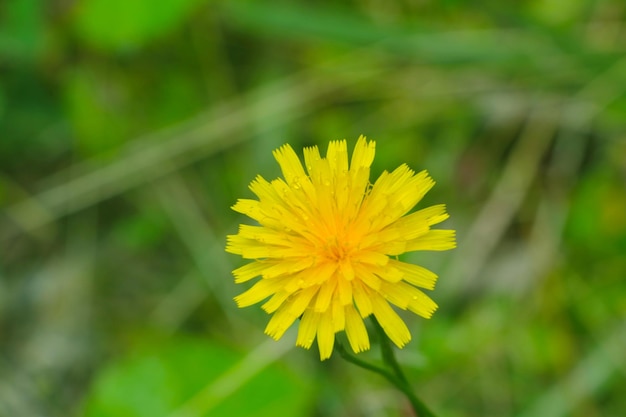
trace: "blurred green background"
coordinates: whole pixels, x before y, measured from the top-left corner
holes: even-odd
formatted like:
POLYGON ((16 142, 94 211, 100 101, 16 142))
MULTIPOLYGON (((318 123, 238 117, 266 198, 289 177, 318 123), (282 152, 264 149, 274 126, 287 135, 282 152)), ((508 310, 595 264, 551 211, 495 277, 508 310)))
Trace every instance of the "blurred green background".
MULTIPOLYGON (((268 317, 257 307, 238 310, 231 298, 246 288, 234 286, 230 272, 243 261, 224 252, 225 236, 248 220, 228 209, 240 197, 252 197, 246 186, 257 173, 271 180, 280 174, 270 152, 284 143, 300 147, 346 138, 351 149, 360 133, 378 142, 373 176, 406 162, 416 170, 427 169, 438 183, 421 204, 447 203, 452 217, 444 225, 458 230, 459 249, 443 253, 421 253, 407 257, 441 275, 433 297, 441 307, 430 321, 404 314, 414 340, 398 354, 421 398, 442 416, 626 416, 626 101, 626 4, 620 0, 421 1, 345 0, 334 2, 278 2, 178 0, 3 0, 0 11, 0 416, 170 417, 213 416, 410 416, 405 399, 377 376, 344 363, 337 355, 320 364, 317 352, 294 348, 293 330, 277 343, 262 334, 268 317)), ((376 348, 363 357, 378 358, 376 348)))

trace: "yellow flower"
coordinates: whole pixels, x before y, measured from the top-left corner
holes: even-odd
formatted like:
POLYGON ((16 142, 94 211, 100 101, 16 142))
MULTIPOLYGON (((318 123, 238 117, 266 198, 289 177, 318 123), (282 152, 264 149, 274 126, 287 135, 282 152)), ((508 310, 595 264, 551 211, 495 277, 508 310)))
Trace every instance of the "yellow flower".
POLYGON ((400 348, 412 339, 408 328, 389 303, 426 318, 432 315, 438 306, 417 287, 433 290, 437 275, 423 267, 399 261, 396 255, 419 250, 447 250, 455 247, 455 231, 430 229, 449 217, 443 203, 407 214, 435 183, 425 170, 417 174, 404 164, 389 174, 386 170, 373 185, 369 183, 370 166, 375 155, 375 143, 362 136, 358 139, 349 166, 346 141, 331 141, 326 156, 322 158, 317 147, 304 148, 305 171, 292 147, 286 144, 273 153, 285 177, 268 182, 259 175, 249 186, 259 200, 241 199, 231 208, 259 222, 260 226, 240 225, 239 234, 228 236, 226 250, 253 261, 233 271, 236 283, 242 283, 257 277, 261 277, 251 288, 235 298, 239 307, 246 307, 269 298, 261 307, 269 314, 273 314, 265 330, 266 334, 278 340, 297 319, 301 317, 296 345, 309 349, 317 337, 321 361, 330 358, 336 333, 344 330, 355 354, 370 348, 370 344, 363 318, 373 314, 391 340, 400 348))

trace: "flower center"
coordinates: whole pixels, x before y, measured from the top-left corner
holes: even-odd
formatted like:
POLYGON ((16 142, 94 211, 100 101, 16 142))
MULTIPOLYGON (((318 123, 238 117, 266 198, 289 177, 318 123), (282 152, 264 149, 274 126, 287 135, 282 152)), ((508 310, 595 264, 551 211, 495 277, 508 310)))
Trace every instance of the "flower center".
POLYGON ((326 256, 330 259, 334 261, 341 261, 345 259, 350 255, 351 251, 350 246, 336 236, 331 239, 327 241, 326 248, 326 256))

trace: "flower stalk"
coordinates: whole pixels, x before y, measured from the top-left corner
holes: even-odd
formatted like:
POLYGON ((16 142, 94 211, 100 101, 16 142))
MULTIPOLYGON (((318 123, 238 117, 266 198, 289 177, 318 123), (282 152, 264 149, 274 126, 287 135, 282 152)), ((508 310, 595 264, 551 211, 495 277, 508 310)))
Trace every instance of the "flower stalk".
POLYGON ((381 367, 358 358, 346 350, 340 342, 336 343, 338 352, 343 359, 360 367, 381 375, 405 395, 412 407, 417 417, 436 417, 434 413, 418 398, 401 368, 397 360, 389 339, 375 317, 372 317, 372 321, 379 336, 383 363, 387 366, 381 367))

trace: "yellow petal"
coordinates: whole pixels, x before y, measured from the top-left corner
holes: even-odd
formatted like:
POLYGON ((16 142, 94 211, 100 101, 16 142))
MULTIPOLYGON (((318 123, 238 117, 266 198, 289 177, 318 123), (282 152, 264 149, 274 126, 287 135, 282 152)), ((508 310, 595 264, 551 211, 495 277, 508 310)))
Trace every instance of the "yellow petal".
POLYGON ((387 335, 397 346, 401 348, 411 340, 411 335, 406 325, 398 315, 380 295, 375 293, 370 296, 373 309, 373 313, 379 323, 387 335))
POLYGON ((456 230, 432 229, 425 235, 420 237, 407 243, 407 251, 427 250, 430 251, 440 251, 452 249, 456 247, 456 230))
POLYGON ((302 271, 298 278, 302 287, 318 286, 327 281, 334 275, 338 267, 336 263, 332 262, 323 262, 302 271))
POLYGON ((345 329, 345 313, 344 306, 338 301, 340 300, 334 299, 331 306, 333 329, 334 333, 341 331, 345 329))
POLYGON ((296 342, 296 345, 304 348, 309 349, 315 339, 319 322, 321 317, 321 313, 316 312, 312 309, 307 309, 304 313, 300 322, 298 330, 298 334, 296 342))
POLYGON ((314 177, 314 173, 321 171, 319 165, 322 159, 317 146, 312 147, 305 147, 303 151, 306 168, 309 175, 312 179, 314 177))
POLYGON ((373 231, 380 230, 399 219, 402 216, 409 212, 433 186, 434 182, 427 172, 423 171, 414 176, 414 171, 404 164, 392 172, 386 175, 381 175, 374 184, 370 193, 367 198, 368 215, 372 217, 372 222, 370 228, 373 231))
MULTIPOLYGON (((403 272, 388 263, 388 264, 383 266, 379 266, 373 265, 368 267, 369 271, 373 273, 378 277, 385 281, 392 282, 399 282, 403 278, 404 274, 403 272)), ((389 261, 391 262, 391 258, 389 261)))
POLYGON ((383 282, 380 289, 380 293, 390 302, 402 309, 408 309, 416 314, 429 319, 437 308, 436 303, 420 290, 404 282, 391 283, 387 282, 383 282))
POLYGON ((344 139, 340 141, 333 141, 329 142, 326 158, 329 162, 330 169, 332 174, 336 176, 343 173, 345 175, 348 171, 348 160, 347 143, 344 139))
POLYGON ((436 274, 429 270, 420 266, 399 261, 390 258, 389 264, 403 273, 402 279, 411 284, 423 288, 433 290, 438 277, 436 274))
POLYGON ((356 280, 352 282, 354 300, 360 314, 364 318, 372 314, 373 309, 372 304, 370 297, 369 290, 359 281, 356 280))
POLYGON ((310 257, 304 257, 298 258, 296 257, 292 259, 285 259, 278 261, 274 261, 268 262, 268 267, 263 272, 263 277, 267 279, 281 276, 282 275, 294 275, 312 266, 314 260, 310 257))
POLYGON ((439 223, 449 218, 449 214, 446 213, 446 204, 438 204, 420 210, 410 215, 419 216, 425 219, 429 226, 439 223))
POLYGON ((341 305, 345 305, 352 304, 353 300, 352 295, 352 286, 351 281, 347 281, 346 279, 339 278, 337 281, 337 292, 336 290, 337 297, 341 305))
POLYGON ((276 340, 280 339, 284 334, 289 327, 294 323, 298 316, 293 314, 290 310, 288 303, 277 310, 272 316, 265 329, 265 333, 276 340))
POLYGON ((276 203, 280 202, 280 196, 277 195, 271 186, 271 184, 260 175, 257 175, 253 181, 249 185, 249 189, 258 197, 260 201, 268 200, 276 203))
POLYGON ((256 240, 245 238, 239 235, 229 235, 227 238, 226 252, 242 255, 241 256, 246 259, 255 259, 274 258, 283 259, 291 257, 302 257, 302 248, 289 246, 281 246, 265 244, 256 240))
POLYGON ((334 345, 334 333, 332 319, 332 314, 331 310, 327 310, 326 312, 322 313, 320 317, 317 332, 317 341, 319 349, 320 355, 320 360, 326 360, 331 356, 334 345))
POLYGON ((281 230, 281 231, 260 226, 254 226, 243 224, 239 225, 239 236, 246 239, 255 240, 261 243, 270 245, 289 246, 293 245, 288 234, 281 230))
POLYGON ((287 300, 289 296, 293 294, 293 292, 288 290, 283 289, 278 291, 265 303, 261 307, 266 313, 270 314, 274 312, 287 300))
MULTIPOLYGON (((360 282, 364 283, 370 288, 375 291, 379 289, 381 284, 380 278, 375 275, 369 268, 362 265, 356 265, 355 268, 356 272, 356 276, 360 282)), ((356 279, 352 281, 357 281, 356 279)))
POLYGON ((365 136, 361 135, 358 139, 353 152, 350 167, 351 170, 355 170, 364 167, 369 168, 373 161, 375 154, 375 142, 373 141, 368 142, 365 136))
POLYGON ((310 305, 313 298, 319 291, 319 287, 309 287, 302 290, 292 296, 292 301, 290 305, 290 310, 294 315, 298 316, 302 315, 305 311, 310 305))
POLYGON ((316 312, 323 312, 327 311, 330 305, 332 299, 334 295, 337 283, 337 279, 330 279, 322 284, 318 293, 317 296, 314 308, 316 312))
POLYGON ((422 317, 426 318, 430 318, 437 309, 438 307, 436 303, 429 297, 421 292, 415 296, 413 296, 408 306, 408 310, 422 317))
POLYGON ((339 263, 339 269, 343 278, 348 281, 350 281, 355 278, 354 277, 355 275, 351 260, 349 259, 342 259, 339 263))
POLYGON ((285 283, 283 279, 278 278, 274 279, 262 279, 255 284, 249 289, 243 293, 235 297, 238 307, 245 307, 260 302, 284 287, 285 283))
POLYGON ((235 283, 242 283, 247 281, 258 276, 271 265, 258 261, 254 261, 234 270, 233 274, 235 278, 235 283))
POLYGON ((299 159, 292 147, 288 143, 273 152, 274 156, 281 168, 284 177, 288 184, 293 186, 294 185, 299 186, 300 182, 305 180, 306 175, 299 159))
MULTIPOLYGON (((389 259, 385 254, 377 251, 371 250, 360 250, 357 254, 352 255, 351 259, 362 264, 376 265, 381 266, 386 265, 389 259)), ((357 269, 357 266, 353 264, 353 268, 357 269)))
POLYGON ((345 307, 345 329, 348 340, 352 349, 355 353, 358 353, 369 349, 370 345, 367 331, 362 319, 359 314, 353 306, 351 305, 345 307))

